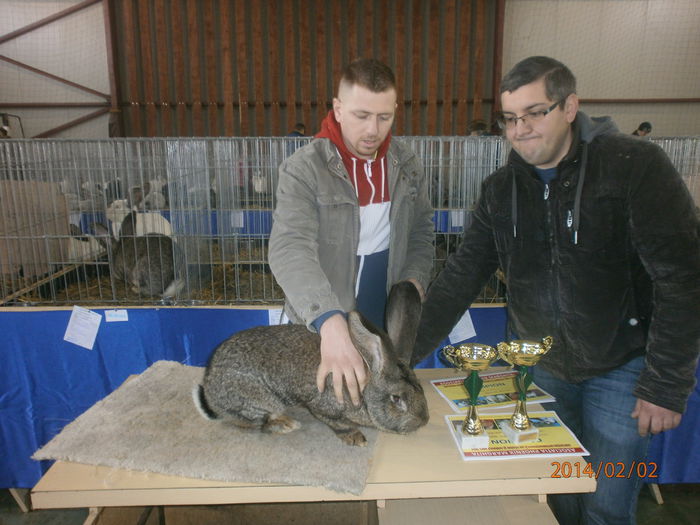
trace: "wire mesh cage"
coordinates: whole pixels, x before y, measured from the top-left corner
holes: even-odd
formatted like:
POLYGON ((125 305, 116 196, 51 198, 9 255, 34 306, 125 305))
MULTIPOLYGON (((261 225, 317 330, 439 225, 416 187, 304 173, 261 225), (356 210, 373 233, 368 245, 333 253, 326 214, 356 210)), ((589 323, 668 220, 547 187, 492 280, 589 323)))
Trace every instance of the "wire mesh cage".
MULTIPOLYGON (((267 254, 279 163, 310 138, 268 138, 57 140, 0 140, 0 297, 3 305, 102 305, 213 304, 282 303, 283 295, 269 268, 267 254)), ((469 224, 482 180, 505 161, 509 148, 500 137, 402 137, 421 159, 429 182, 430 198, 434 208, 434 272, 438 272, 458 245, 463 229, 469 224)), ((700 187, 700 137, 655 139, 669 154, 697 200, 700 187)), ((479 302, 504 302, 505 288, 494 275, 482 292, 479 302)))
POLYGON ((2 291, 3 303, 100 304, 152 304, 165 302, 187 304, 215 304, 254 301, 273 303, 283 300, 266 263, 266 245, 270 229, 277 166, 296 144, 294 140, 274 139, 180 140, 127 139, 91 141, 3 141, 0 152, 3 211, 0 227, 2 291))

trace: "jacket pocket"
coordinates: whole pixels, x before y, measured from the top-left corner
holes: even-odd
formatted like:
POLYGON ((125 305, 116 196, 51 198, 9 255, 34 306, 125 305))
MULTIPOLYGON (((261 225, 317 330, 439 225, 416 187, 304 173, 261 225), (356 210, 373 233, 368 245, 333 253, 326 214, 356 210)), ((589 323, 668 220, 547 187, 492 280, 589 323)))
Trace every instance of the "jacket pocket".
POLYGON ((317 196, 319 229, 319 242, 323 244, 337 245, 346 243, 351 241, 352 237, 354 217, 354 210, 357 205, 356 199, 342 194, 324 193, 317 196))
POLYGON ((414 171, 412 171, 402 177, 406 185, 406 196, 411 202, 415 201, 418 196, 419 192, 419 187, 421 174, 414 171))
MULTIPOLYGON (((626 258, 628 234, 628 220, 626 212, 624 199, 613 197, 598 197, 584 206, 581 211, 577 240, 577 249, 596 257, 603 257, 608 260, 617 260, 626 258)), ((574 233, 573 224, 567 223, 562 232, 569 237, 569 242, 574 242, 574 233)), ((565 218, 567 213, 573 213, 573 202, 565 213, 565 218)))
POLYGON ((506 254, 511 252, 515 246, 515 242, 517 238, 514 233, 515 232, 513 223, 509 214, 496 212, 493 216, 492 223, 496 248, 499 254, 506 254))

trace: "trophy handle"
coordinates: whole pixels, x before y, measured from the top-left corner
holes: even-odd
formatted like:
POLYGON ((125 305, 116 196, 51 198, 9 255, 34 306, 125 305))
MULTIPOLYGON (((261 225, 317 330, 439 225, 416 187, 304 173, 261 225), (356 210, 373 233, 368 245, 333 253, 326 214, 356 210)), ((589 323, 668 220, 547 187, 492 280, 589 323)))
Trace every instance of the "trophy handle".
POLYGON ((457 363, 454 358, 455 356, 455 347, 451 345, 446 345, 438 354, 439 359, 444 363, 446 362, 450 364, 455 367, 459 368, 457 363))
POLYGON ((511 367, 515 365, 508 359, 507 354, 508 356, 508 351, 510 348, 510 344, 505 342, 499 342, 496 346, 498 351, 499 357, 508 363, 511 367))
POLYGON ((553 339, 552 336, 547 336, 542 339, 542 343, 544 347, 547 352, 549 351, 553 343, 553 339))

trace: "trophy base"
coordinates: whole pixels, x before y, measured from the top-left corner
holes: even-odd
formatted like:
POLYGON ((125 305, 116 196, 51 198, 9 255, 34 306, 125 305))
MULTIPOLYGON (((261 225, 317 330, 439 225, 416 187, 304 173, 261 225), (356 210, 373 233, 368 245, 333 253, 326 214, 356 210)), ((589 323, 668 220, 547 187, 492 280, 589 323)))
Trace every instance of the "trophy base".
POLYGON ((514 444, 518 444, 535 441, 539 438, 539 428, 532 426, 526 430, 518 430, 512 427, 509 421, 504 421, 499 424, 500 429, 509 440, 514 444))
POLYGON ((473 435, 469 434, 461 433, 461 445, 463 449, 485 449, 489 448, 490 438, 488 434, 484 430, 479 434, 473 435))

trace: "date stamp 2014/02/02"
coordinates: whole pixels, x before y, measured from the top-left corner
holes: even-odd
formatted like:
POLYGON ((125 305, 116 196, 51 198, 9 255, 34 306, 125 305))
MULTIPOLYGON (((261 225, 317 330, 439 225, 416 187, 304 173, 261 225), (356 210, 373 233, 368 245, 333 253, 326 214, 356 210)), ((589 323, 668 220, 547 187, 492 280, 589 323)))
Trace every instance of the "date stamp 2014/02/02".
POLYGON ((588 477, 597 479, 601 476, 609 478, 624 478, 629 479, 633 477, 646 478, 658 478, 657 470, 659 466, 654 462, 634 462, 629 463, 623 462, 599 462, 595 465, 591 463, 585 462, 554 461, 550 464, 554 469, 550 476, 554 478, 588 477))

